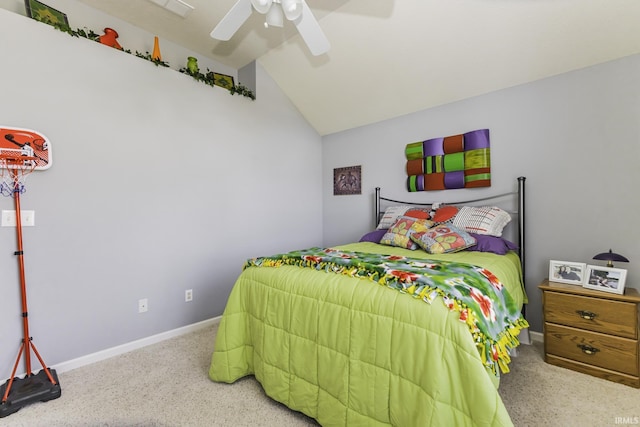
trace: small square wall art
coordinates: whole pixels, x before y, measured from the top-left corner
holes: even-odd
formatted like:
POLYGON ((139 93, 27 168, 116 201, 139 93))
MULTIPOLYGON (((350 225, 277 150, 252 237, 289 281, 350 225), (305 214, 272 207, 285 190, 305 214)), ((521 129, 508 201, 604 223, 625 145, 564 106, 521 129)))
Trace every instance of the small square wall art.
POLYGON ((351 166, 349 167, 334 168, 333 184, 334 188, 334 195, 348 195, 361 194, 361 166, 351 166))

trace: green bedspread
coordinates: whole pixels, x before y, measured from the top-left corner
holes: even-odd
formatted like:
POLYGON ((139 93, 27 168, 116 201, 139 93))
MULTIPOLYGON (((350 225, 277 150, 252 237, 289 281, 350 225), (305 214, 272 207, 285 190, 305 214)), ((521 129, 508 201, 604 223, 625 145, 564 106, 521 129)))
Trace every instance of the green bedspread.
MULTIPOLYGON (((496 389, 496 379, 485 366, 467 324, 458 320, 461 314, 436 301, 428 304, 385 286, 377 286, 368 278, 360 278, 292 266, 284 265, 278 268, 245 268, 234 286, 218 330, 209 376, 213 380, 231 383, 242 377, 253 374, 269 396, 316 419, 323 425, 393 425, 400 426, 423 425, 512 425, 496 389)), ((464 261, 485 268, 495 274, 510 292, 517 307, 526 298, 522 292, 517 255, 504 256, 476 253, 480 259, 464 261)), ((434 256, 418 251, 410 251, 368 243, 342 245, 341 250, 404 256, 458 260, 471 252, 434 256)))
POLYGON ((245 267, 280 267, 284 265, 290 265, 360 278, 364 278, 430 303, 439 296, 450 310, 458 312, 461 321, 466 323, 470 333, 473 337, 483 362, 494 374, 498 374, 498 367, 503 372, 509 372, 508 365, 510 361, 509 350, 519 345, 517 338, 522 328, 528 327, 513 299, 496 276, 485 268, 461 262, 429 259, 340 250, 332 248, 311 248, 278 255, 251 259, 246 262, 245 267))

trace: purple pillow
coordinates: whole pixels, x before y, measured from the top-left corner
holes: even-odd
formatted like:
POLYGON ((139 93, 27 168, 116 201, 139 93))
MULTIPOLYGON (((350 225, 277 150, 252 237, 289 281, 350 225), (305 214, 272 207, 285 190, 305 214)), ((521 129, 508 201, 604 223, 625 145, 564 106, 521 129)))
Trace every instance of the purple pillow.
POLYGON ((466 249, 469 251, 490 252, 501 255, 505 255, 510 250, 517 250, 519 246, 503 238, 494 236, 468 233, 476 239, 477 244, 466 249))
POLYGON ((384 235, 388 230, 386 229, 382 229, 380 230, 375 230, 368 233, 361 237, 362 238, 358 241, 361 242, 368 242, 379 243, 382 238, 384 235))

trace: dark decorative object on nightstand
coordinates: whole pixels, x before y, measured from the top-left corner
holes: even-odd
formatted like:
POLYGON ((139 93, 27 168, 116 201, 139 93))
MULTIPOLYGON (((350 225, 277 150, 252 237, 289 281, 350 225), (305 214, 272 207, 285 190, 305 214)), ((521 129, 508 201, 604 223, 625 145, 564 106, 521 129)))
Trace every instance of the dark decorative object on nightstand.
POLYGON ((613 253, 610 248, 609 251, 595 255, 592 259, 598 260, 602 260, 607 261, 607 267, 613 268, 613 261, 620 262, 630 262, 627 258, 617 253, 613 253))

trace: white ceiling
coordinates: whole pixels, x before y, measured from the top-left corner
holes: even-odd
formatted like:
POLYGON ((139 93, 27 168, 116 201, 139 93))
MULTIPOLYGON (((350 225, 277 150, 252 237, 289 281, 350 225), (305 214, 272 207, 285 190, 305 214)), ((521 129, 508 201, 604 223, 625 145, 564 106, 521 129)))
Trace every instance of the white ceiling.
POLYGON ((196 9, 185 19, 146 0, 78 0, 81 2, 234 68, 240 68, 256 59, 279 85, 319 134, 324 135, 368 124, 634 54, 640 53, 640 0, 306 0, 332 45, 329 53, 316 57, 311 55, 291 23, 282 28, 263 28, 264 15, 255 13, 228 42, 212 40, 208 34, 234 4, 236 0, 184 0, 196 9))

